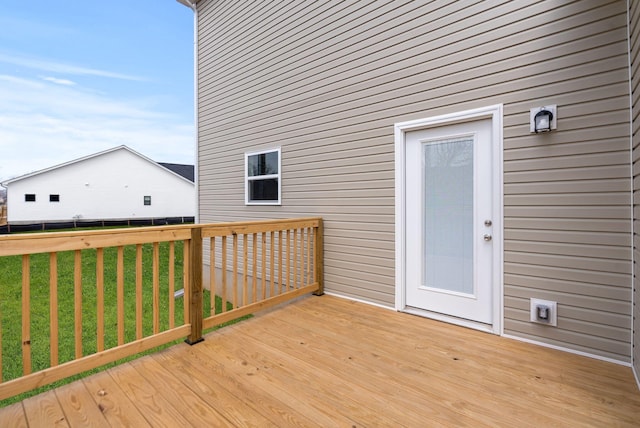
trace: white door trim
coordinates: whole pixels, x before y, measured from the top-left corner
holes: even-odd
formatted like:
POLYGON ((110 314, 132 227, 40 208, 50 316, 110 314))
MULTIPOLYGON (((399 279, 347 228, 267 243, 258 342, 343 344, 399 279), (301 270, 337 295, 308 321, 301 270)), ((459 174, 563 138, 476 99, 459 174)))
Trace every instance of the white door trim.
MULTIPOLYGON (((503 190, 503 105, 499 104, 475 109, 394 124, 395 148, 395 263, 396 289, 395 308, 399 311, 407 311, 406 300, 406 244, 405 240, 406 220, 405 204, 406 200, 406 167, 405 163, 406 133, 412 131, 486 118, 490 118, 492 122, 492 156, 493 162, 492 181, 494 188, 493 217, 493 243, 494 247, 493 264, 493 322, 490 330, 496 334, 503 335, 503 190)), ((467 321, 427 314, 432 317, 454 323, 486 330, 486 325, 475 325, 467 321)))

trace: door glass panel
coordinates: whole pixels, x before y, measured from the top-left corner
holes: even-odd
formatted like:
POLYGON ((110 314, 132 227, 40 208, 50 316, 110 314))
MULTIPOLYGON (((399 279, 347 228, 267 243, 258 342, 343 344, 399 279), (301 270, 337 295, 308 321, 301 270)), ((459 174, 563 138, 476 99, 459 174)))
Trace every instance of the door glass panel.
POLYGON ((423 286, 459 293, 473 294, 473 206, 474 199, 473 190, 474 186, 473 155, 474 146, 472 138, 466 138, 442 140, 423 144, 423 179, 424 187, 423 228, 424 232, 423 249, 423 286))

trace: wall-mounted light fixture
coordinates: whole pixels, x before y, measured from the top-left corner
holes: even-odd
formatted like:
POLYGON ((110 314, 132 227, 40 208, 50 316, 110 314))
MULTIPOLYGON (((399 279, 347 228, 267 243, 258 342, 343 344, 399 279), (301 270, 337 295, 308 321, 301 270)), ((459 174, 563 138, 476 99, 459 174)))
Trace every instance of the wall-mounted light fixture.
POLYGON ((548 132, 557 129, 557 105, 551 105, 530 109, 530 133, 536 133, 548 132))

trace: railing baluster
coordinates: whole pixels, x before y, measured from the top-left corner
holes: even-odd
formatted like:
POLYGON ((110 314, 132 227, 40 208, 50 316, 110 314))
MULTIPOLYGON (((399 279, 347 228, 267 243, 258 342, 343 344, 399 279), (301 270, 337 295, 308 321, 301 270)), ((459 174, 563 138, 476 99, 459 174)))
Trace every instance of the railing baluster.
POLYGON ((243 234, 243 270, 242 293, 242 302, 241 306, 245 306, 248 301, 248 234, 243 234))
POLYGON ((216 241, 215 237, 210 237, 210 270, 209 274, 210 280, 209 284, 210 298, 210 315, 215 315, 215 302, 216 284, 215 261, 216 263, 215 251, 216 241))
POLYGON ((170 240, 169 245, 168 270, 168 284, 169 290, 168 292, 169 328, 172 329, 175 327, 175 300, 174 296, 175 290, 175 242, 170 240))
POLYGON ((306 249, 307 256, 306 271, 305 280, 305 284, 307 285, 313 282, 311 278, 311 228, 306 228, 306 233, 307 251, 306 249))
POLYGON ((257 233, 253 233, 252 239, 253 249, 253 270, 252 292, 251 303, 255 303, 257 296, 257 251, 257 233))
POLYGON ((143 336, 142 305, 142 290, 143 268, 143 258, 142 245, 137 243, 136 248, 136 338, 140 340, 143 336))
POLYGON ((238 297, 238 253, 237 255, 238 247, 238 237, 235 232, 233 235, 233 262, 232 275, 233 291, 232 289, 233 300, 232 304, 234 309, 238 307, 237 303, 238 297))
POLYGON ((283 232, 281 229, 278 233, 278 270, 279 278, 277 294, 279 295, 281 293, 283 286, 283 265, 282 267, 283 259, 283 248, 282 250, 283 242, 283 232))
POLYGON ((294 228, 293 233, 293 282, 291 288, 296 289, 298 288, 297 274, 298 268, 298 233, 297 235, 298 230, 294 228))
POLYGON ((290 261, 291 257, 291 247, 290 249, 291 243, 290 236, 291 232, 290 229, 287 229, 286 234, 286 253, 285 257, 286 261, 286 279, 283 285, 283 291, 287 291, 290 289, 291 281, 291 265, 290 261))
POLYGON ((50 275, 50 306, 49 310, 50 328, 50 363, 51 367, 57 366, 59 358, 58 331, 58 284, 57 261, 57 253, 52 251, 49 255, 50 275))
POLYGON ((274 296, 275 266, 275 250, 274 245, 275 237, 275 233, 272 231, 270 234, 270 297, 274 296))
POLYGON ((261 239, 262 245, 261 247, 262 251, 261 255, 262 259, 261 258, 262 266, 261 278, 262 284, 261 282, 262 288, 262 299, 264 300, 266 297, 266 247, 267 243, 266 232, 261 232, 261 239))
POLYGON ((222 273, 222 312, 226 312, 227 308, 227 235, 222 236, 221 251, 221 255, 222 259, 221 263, 222 273))
POLYGON ((104 351, 104 248, 98 248, 96 252, 96 298, 97 314, 96 318, 97 322, 97 329, 96 327, 97 336, 96 340, 97 351, 104 351))
POLYGON ((30 317, 31 314, 30 309, 30 260, 29 255, 23 255, 22 258, 22 350, 23 374, 26 375, 31 373, 31 349, 30 326, 31 322, 30 317))
POLYGON ((125 317, 124 310, 124 247, 120 245, 117 249, 117 268, 116 266, 117 274, 117 325, 118 345, 124 344, 125 340, 125 328, 124 321, 125 317))
POLYGON ((74 312, 75 326, 74 330, 75 338, 75 358, 77 359, 81 358, 83 354, 82 345, 82 259, 81 250, 76 250, 74 253, 74 312))
POLYGON ((191 258, 191 239, 187 239, 189 240, 184 240, 183 251, 183 288, 184 292, 183 297, 183 302, 184 324, 188 324, 190 317, 190 300, 191 296, 190 292, 191 258))
POLYGON ((154 241, 153 245, 152 256, 153 256, 152 263, 152 300, 153 334, 158 334, 160 330, 160 323, 159 306, 160 302, 159 295, 159 243, 154 241))

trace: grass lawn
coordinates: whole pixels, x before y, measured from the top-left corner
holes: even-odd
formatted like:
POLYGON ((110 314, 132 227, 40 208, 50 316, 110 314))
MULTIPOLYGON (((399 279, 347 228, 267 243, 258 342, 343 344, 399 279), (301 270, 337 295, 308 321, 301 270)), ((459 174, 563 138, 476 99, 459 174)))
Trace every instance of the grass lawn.
MULTIPOLYGON (((13 379, 22 376, 22 336, 21 281, 22 261, 21 256, 0 257, 0 319, 2 336, 2 381, 13 379)), ((32 372, 50 367, 50 336, 49 309, 50 295, 48 254, 37 254, 30 257, 31 293, 31 328, 32 372)), ((59 364, 72 360, 75 352, 74 321, 74 252, 62 252, 58 254, 58 286, 59 364)), ((96 335, 97 325, 96 250, 82 250, 82 330, 83 356, 95 353, 97 349, 96 335)), ((104 282, 105 350, 117 346, 116 277, 117 248, 105 248, 104 253, 104 282)), ((125 343, 136 339, 135 246, 126 246, 124 260, 125 343)), ((160 243, 160 331, 168 330, 169 326, 169 299, 175 299, 175 326, 184 325, 183 299, 169 296, 168 283, 169 261, 169 243, 160 243)), ((152 244, 145 244, 143 248, 143 336, 151 335, 153 330, 152 291, 152 244)), ((146 352, 11 398, 0 401, 1 407, 118 364, 172 345, 178 341, 146 352)), ((183 242, 175 242, 175 290, 182 289, 183 242)), ((210 294, 205 289, 204 304, 205 315, 210 311, 210 294)), ((216 296, 216 312, 220 312, 222 301, 216 296)), ((227 303, 228 310, 233 307, 227 303)))

